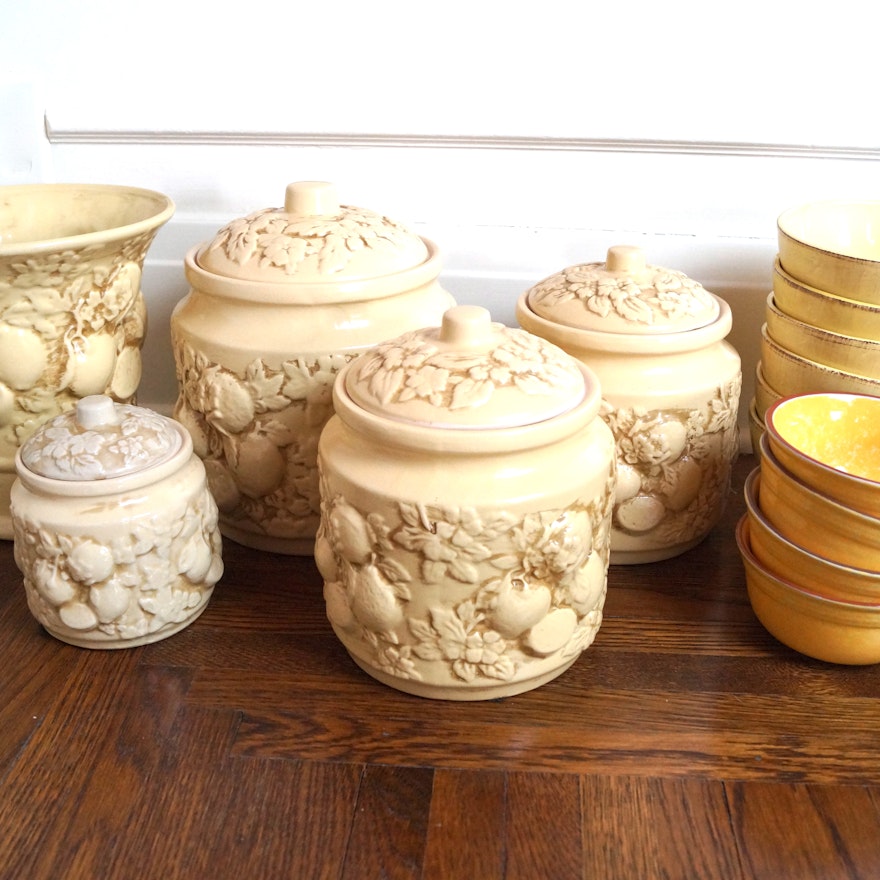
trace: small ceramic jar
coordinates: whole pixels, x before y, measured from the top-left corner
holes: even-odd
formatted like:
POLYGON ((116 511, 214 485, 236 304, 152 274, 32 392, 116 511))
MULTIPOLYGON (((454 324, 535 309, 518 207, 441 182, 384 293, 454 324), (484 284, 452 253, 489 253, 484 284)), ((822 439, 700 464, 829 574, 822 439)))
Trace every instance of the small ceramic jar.
POLYGON ((123 648, 162 640, 190 624, 204 609, 223 569, 217 507, 207 487, 203 464, 193 452, 189 435, 178 423, 143 408, 115 403, 105 395, 82 397, 75 409, 46 423, 19 450, 16 457, 17 478, 11 492, 15 562, 22 572, 30 610, 47 631, 64 642, 89 648, 123 648))
POLYGON ((473 700, 507 696, 537 687, 564 672, 592 642, 600 626, 605 598, 615 463, 613 436, 599 416, 599 385, 589 369, 537 336, 492 322, 487 309, 461 305, 446 312, 441 327, 410 332, 374 348, 343 369, 334 388, 335 412, 320 438, 321 524, 315 548, 330 624, 356 663, 378 680, 405 692, 442 699, 473 700))
POLYGON ((439 283, 440 260, 436 246, 384 216, 362 208, 339 205, 334 186, 323 182, 301 182, 288 185, 284 209, 265 209, 230 223, 211 241, 190 251, 184 264, 191 289, 172 314, 171 328, 180 392, 173 415, 190 430, 197 454, 205 461, 210 486, 220 508, 222 533, 244 545, 276 552, 311 556, 320 513, 316 455, 319 433, 332 413, 331 388, 338 370, 361 351, 408 330, 439 323, 443 312, 455 302, 439 283))
POLYGON ((620 246, 609 249, 606 262, 575 265, 547 278, 522 295, 515 309, 520 326, 557 344, 596 371, 603 392, 602 416, 615 434, 618 459, 618 477, 611 543, 611 564, 647 563, 676 556, 698 544, 720 519, 729 490, 731 469, 739 450, 737 419, 741 382, 741 358, 725 339, 733 323, 728 304, 679 271, 647 265, 644 253, 637 247, 620 246))

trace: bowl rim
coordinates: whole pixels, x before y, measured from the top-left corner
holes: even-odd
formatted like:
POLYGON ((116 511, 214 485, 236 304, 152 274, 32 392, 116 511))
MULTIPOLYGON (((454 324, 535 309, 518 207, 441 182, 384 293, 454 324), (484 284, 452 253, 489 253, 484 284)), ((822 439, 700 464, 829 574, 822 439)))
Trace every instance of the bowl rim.
POLYGON ((756 571, 780 588, 802 596, 810 601, 829 608, 839 608, 880 614, 880 604, 862 603, 832 599, 805 589, 794 582, 781 577, 770 571, 760 563, 751 548, 750 541, 750 527, 748 514, 744 513, 739 519, 735 528, 735 538, 740 553, 746 566, 750 566, 756 571))
POLYGON ((820 391, 803 394, 789 395, 773 402, 766 410, 764 416, 765 433, 769 435, 767 442, 774 441, 780 445, 788 452, 800 460, 814 466, 823 474, 846 481, 852 481, 854 485, 867 490, 875 489, 880 493, 880 480, 874 480, 830 465, 808 454, 794 445, 781 434, 775 422, 775 415, 781 407, 791 402, 811 398, 863 399, 877 402, 880 407, 880 395, 872 395, 854 392, 825 392, 820 391))
MULTIPOLYGON (((822 568, 828 569, 861 579, 867 577, 877 581, 880 588, 880 573, 867 569, 838 562, 819 555, 797 544, 779 532, 768 519, 761 509, 759 501, 760 493, 760 465, 747 475, 743 490, 747 514, 772 535, 773 539, 815 562, 822 568)), ((880 592, 878 592, 878 605, 880 605, 880 592)))
MULTIPOLYGON (((853 346, 873 354, 880 354, 880 340, 846 334, 807 322, 790 314, 780 307, 776 299, 776 291, 771 291, 765 300, 766 314, 804 334, 810 342, 816 342, 839 346, 853 346)), ((873 378, 869 376, 864 378, 873 378)))
POLYGON ((825 301, 829 305, 835 307, 840 306, 860 312, 868 312, 872 314, 880 314, 880 303, 856 300, 839 294, 816 287, 791 275, 784 267, 778 255, 774 260, 774 274, 781 278, 784 284, 796 290, 825 301))

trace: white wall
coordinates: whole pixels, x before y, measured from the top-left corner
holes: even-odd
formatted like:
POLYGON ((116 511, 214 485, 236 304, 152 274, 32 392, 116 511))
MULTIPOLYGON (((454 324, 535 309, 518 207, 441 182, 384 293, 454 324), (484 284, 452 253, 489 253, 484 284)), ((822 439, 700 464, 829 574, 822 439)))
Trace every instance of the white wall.
POLYGON ((592 4, 546 0, 542 4, 378 1, 211 3, 34 0, 1 2, 0 37, 0 183, 65 180, 125 183, 162 190, 174 199, 178 210, 150 251, 144 282, 151 320, 140 403, 166 409, 177 393, 166 325, 173 305, 186 293, 182 255, 233 217, 281 202, 288 181, 323 178, 336 182, 342 201, 381 210, 438 242, 445 256, 444 282, 459 300, 487 305, 498 320, 513 323, 513 301, 531 283, 573 262, 601 260, 612 243, 642 244, 651 262, 683 270, 729 300, 735 316, 731 340, 744 357, 743 415, 751 395, 758 336, 770 280, 778 213, 793 204, 830 196, 880 197, 880 145, 876 109, 875 34, 861 4, 845 0, 831 6, 762 0, 723 7, 690 2, 592 4))

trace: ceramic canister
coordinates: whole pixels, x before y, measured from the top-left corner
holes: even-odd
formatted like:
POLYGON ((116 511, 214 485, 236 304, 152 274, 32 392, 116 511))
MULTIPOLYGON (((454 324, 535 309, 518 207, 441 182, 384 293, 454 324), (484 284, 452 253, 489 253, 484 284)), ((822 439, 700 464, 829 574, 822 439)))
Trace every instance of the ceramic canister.
POLYGON ((301 182, 288 185, 283 209, 264 209, 226 225, 213 240, 190 251, 184 267, 192 289, 172 314, 171 327, 180 394, 173 415, 190 430, 197 454, 205 461, 210 486, 220 508, 222 533, 244 545, 276 552, 311 556, 320 514, 316 454, 319 433, 332 413, 331 387, 340 368, 363 350, 408 330, 436 324, 455 300, 439 285, 440 258, 435 245, 388 218, 367 209, 339 205, 334 185, 323 182, 301 182))
POLYGON ((552 344, 524 331, 492 322, 487 309, 460 305, 446 312, 441 327, 412 331, 368 351, 342 371, 334 388, 336 411, 320 436, 321 524, 314 554, 323 577, 327 614, 335 632, 358 666, 383 683, 415 695, 455 700, 490 699, 530 690, 563 673, 593 641, 601 622, 606 589, 615 464, 613 435, 598 415, 601 395, 593 372, 552 344))
POLYGON ((93 394, 107 394, 124 403, 133 402, 142 376, 141 354, 148 312, 140 285, 144 260, 158 230, 173 214, 174 204, 165 194, 129 186, 59 183, 0 186, 0 538, 13 539, 8 497, 15 478, 15 455, 22 443, 43 423, 74 406, 78 399, 93 394))
POLYGON ((204 466, 193 452, 189 435, 179 424, 144 408, 116 403, 106 395, 82 397, 74 409, 46 423, 21 447, 16 457, 17 478, 10 491, 15 560, 23 576, 30 611, 49 633, 66 643, 91 648, 122 648, 161 640, 188 626, 204 609, 223 570, 217 507, 207 487, 204 466))
POLYGON ((700 542, 720 519, 729 490, 731 469, 739 450, 737 419, 741 384, 740 356, 725 339, 733 323, 728 304, 679 271, 648 265, 642 249, 622 245, 609 249, 606 262, 575 265, 544 279, 520 297, 516 312, 520 326, 557 344, 596 371, 603 392, 602 416, 614 433, 619 461, 611 543, 611 564, 645 563, 676 556, 700 542))

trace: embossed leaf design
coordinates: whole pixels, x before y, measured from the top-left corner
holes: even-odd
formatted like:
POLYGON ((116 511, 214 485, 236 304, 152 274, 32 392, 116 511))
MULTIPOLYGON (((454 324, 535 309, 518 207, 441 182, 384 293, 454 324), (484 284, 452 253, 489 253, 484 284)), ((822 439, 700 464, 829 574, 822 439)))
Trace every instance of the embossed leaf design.
POLYGON ((490 400, 494 391, 494 384, 488 380, 477 381, 471 378, 464 378, 455 386, 450 404, 450 409, 458 409, 481 406, 490 400))
POLYGON ((264 236, 262 243, 264 256, 261 263, 278 266, 285 269, 286 274, 293 274, 298 266, 308 254, 309 241, 305 239, 293 238, 282 235, 264 236))
POLYGON ((237 231, 233 225, 229 229, 229 235, 226 252, 229 259, 241 265, 247 263, 257 250, 259 243, 259 236, 257 232, 246 225, 237 231))
POLYGON ((392 401, 399 390, 403 387, 404 381, 404 374, 403 370, 388 370, 384 371, 377 371, 370 377, 369 386, 370 392, 379 400, 381 404, 386 405, 392 401))
POLYGON ((335 233, 331 233, 326 236, 319 257, 319 264, 322 272, 333 273, 344 269, 351 256, 352 249, 349 245, 350 241, 359 239, 348 239, 335 233))
POLYGON ((287 406, 290 402, 281 391, 284 380, 284 373, 268 374, 263 360, 257 359, 247 366, 245 372, 245 380, 251 390, 255 408, 257 412, 275 411, 280 410, 287 406))

